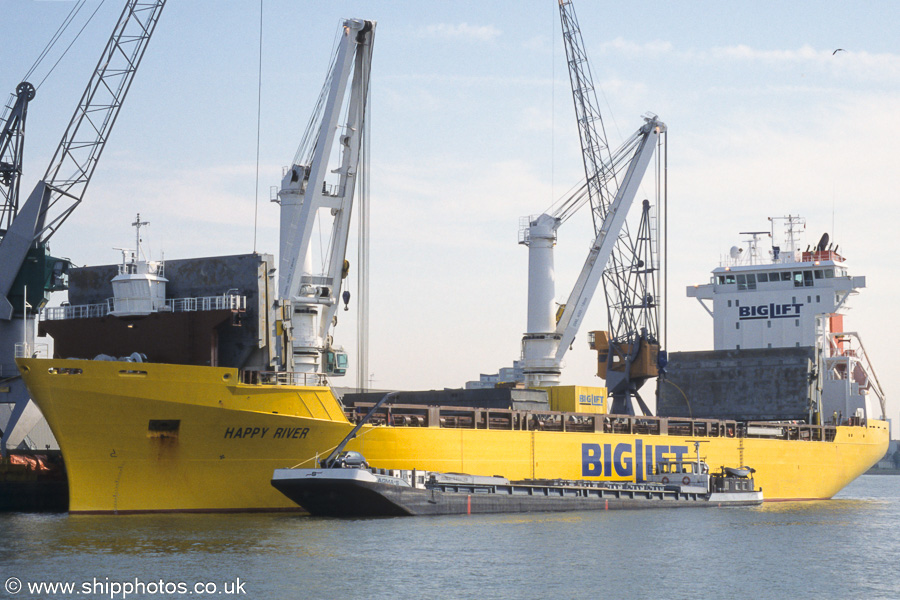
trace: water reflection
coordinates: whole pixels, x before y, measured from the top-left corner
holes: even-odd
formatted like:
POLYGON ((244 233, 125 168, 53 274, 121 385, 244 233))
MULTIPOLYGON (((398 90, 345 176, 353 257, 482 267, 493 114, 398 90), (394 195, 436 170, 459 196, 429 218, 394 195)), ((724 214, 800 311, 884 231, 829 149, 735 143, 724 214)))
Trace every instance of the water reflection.
POLYGON ((199 579, 203 576, 223 581, 239 576, 250 582, 253 597, 356 598, 381 597, 590 597, 602 589, 607 597, 666 597, 647 577, 666 572, 666 590, 690 590, 695 597, 721 595, 722 573, 737 596, 782 597, 889 597, 896 590, 893 561, 900 551, 894 532, 900 527, 900 478, 863 477, 832 501, 771 503, 755 508, 677 509, 340 520, 289 514, 227 515, 178 514, 109 516, 0 514, 0 567, 23 578, 117 576, 122 573, 199 579))
POLYGON ((0 529, 5 539, 16 539, 17 554, 27 556, 30 552, 37 556, 78 554, 164 556, 195 553, 212 554, 231 554, 277 552, 285 547, 285 541, 294 544, 290 532, 299 528, 309 547, 315 547, 318 538, 332 529, 333 525, 321 520, 278 514, 244 515, 188 514, 112 515, 38 515, 9 514, 0 516, 0 529))

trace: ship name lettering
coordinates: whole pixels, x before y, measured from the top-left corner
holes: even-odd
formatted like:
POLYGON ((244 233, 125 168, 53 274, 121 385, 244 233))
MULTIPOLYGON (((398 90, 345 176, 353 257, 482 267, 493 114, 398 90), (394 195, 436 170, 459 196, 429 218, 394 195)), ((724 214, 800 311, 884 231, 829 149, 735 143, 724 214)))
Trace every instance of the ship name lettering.
MULTIPOLYGON (((227 427, 224 432, 224 439, 243 439, 254 438, 265 439, 271 428, 267 427, 227 427)), ((310 429, 309 427, 278 427, 274 431, 270 439, 306 439, 310 429)))
POLYGON ((278 427, 274 433, 273 438, 282 439, 305 439, 309 432, 309 428, 293 427, 278 427))
POLYGON ((263 438, 265 437, 270 428, 266 427, 228 427, 225 431, 224 438, 229 439, 234 439, 239 438, 241 439, 258 437, 263 438))
POLYGON ((653 472, 654 464, 658 464, 662 461, 672 457, 675 462, 681 462, 688 451, 688 447, 679 445, 654 445, 646 444, 641 440, 637 440, 633 443, 619 443, 614 446, 610 444, 582 443, 582 477, 619 477, 632 478, 636 481, 641 482, 645 480, 645 475, 653 472))

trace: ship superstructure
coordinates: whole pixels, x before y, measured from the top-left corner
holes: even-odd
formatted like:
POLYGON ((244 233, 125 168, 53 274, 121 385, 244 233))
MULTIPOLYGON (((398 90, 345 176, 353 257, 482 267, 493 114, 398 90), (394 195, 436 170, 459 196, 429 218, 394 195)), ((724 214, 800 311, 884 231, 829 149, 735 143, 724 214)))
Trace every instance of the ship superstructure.
POLYGON ((799 248, 799 235, 805 227, 805 220, 797 215, 771 219, 772 231, 741 233, 751 238, 746 241, 746 249, 734 245, 723 263, 713 270, 710 283, 688 287, 687 295, 698 299, 714 320, 714 350, 813 346, 817 339, 817 321, 826 318, 829 333, 842 333, 848 298, 866 285, 865 276, 850 276, 844 259, 828 240, 827 233, 815 247, 799 248), (781 245, 774 241, 776 223, 784 221, 784 241, 781 245), (771 240, 771 248, 763 252, 762 240, 771 240))
MULTIPOLYGON (((714 321, 714 349, 712 353, 675 353, 670 364, 670 382, 681 388, 676 391, 661 385, 663 413, 673 415, 673 405, 681 404, 681 392, 693 403, 693 416, 713 416, 702 414, 704 389, 700 381, 721 379, 722 367, 732 370, 732 384, 756 381, 756 389, 766 389, 767 383, 759 380, 765 374, 747 371, 757 361, 771 361, 770 375, 794 369, 808 380, 797 382, 796 410, 809 419, 821 422, 840 422, 849 418, 885 419, 885 395, 858 334, 844 329, 844 319, 849 309, 849 300, 867 285, 865 276, 851 275, 843 255, 825 233, 815 246, 801 247, 800 237, 805 227, 805 218, 789 216, 770 219, 771 230, 744 232, 746 247, 733 246, 727 257, 714 269, 709 283, 687 287, 687 295, 697 299, 714 321), (784 235, 783 242, 776 242, 779 233, 784 235)), ((781 388, 782 394, 775 390, 759 402, 790 403, 793 392, 781 388)))
POLYGON ((119 267, 117 276, 112 279, 113 303, 109 314, 117 316, 144 316, 166 309, 166 295, 165 291, 167 280, 164 276, 164 262, 142 259, 140 229, 150 223, 141 221, 139 212, 133 225, 136 230, 135 250, 121 249, 122 261, 119 267))

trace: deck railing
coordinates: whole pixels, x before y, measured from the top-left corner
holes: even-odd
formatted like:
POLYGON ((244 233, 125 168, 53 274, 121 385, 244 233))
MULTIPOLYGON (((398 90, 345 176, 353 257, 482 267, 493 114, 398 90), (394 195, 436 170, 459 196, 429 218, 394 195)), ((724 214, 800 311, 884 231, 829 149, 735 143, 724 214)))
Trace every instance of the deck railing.
MULTIPOLYGON (((234 294, 225 294, 220 296, 166 299, 165 306, 158 312, 190 312, 220 310, 246 311, 247 297, 234 294)), ((104 303, 81 305, 73 305, 45 308, 41 315, 41 319, 46 321, 86 318, 94 318, 107 316, 114 311, 115 299, 111 298, 104 303)))
POLYGON ((240 382, 246 384, 253 385, 316 386, 323 386, 328 384, 324 375, 315 373, 289 372, 277 372, 248 370, 240 371, 240 382))
POLYGON ((32 344, 23 342, 15 343, 14 350, 14 354, 15 358, 50 358, 49 349, 49 345, 45 343, 32 344))
MULTIPOLYGON (((597 432, 636 435, 669 435, 693 438, 759 438, 834 442, 836 427, 786 422, 741 422, 730 420, 676 418, 599 414, 551 411, 526 411, 522 410, 392 404, 383 407, 370 419, 369 424, 402 427, 426 427, 569 432, 597 432)), ((345 414, 350 422, 358 422, 375 404, 370 402, 360 402, 347 408, 345 414)))

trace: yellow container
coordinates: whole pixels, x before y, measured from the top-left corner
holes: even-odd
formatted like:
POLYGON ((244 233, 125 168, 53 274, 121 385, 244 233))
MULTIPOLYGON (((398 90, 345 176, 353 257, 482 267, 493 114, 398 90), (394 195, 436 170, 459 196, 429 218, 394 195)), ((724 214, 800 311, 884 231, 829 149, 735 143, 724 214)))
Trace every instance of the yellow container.
POLYGON ((570 385, 541 388, 547 391, 551 410, 558 411, 603 414, 608 413, 607 387, 581 386, 570 385))

